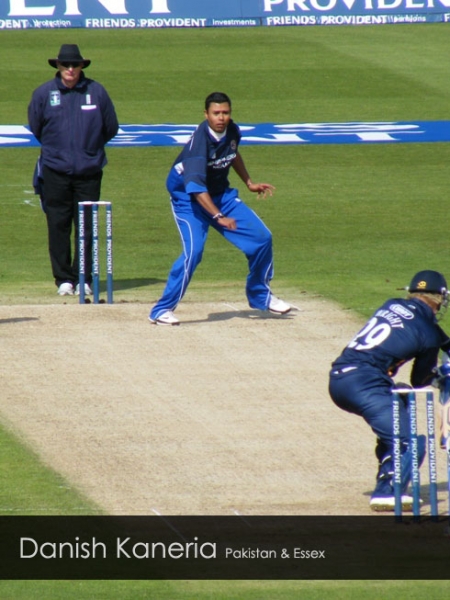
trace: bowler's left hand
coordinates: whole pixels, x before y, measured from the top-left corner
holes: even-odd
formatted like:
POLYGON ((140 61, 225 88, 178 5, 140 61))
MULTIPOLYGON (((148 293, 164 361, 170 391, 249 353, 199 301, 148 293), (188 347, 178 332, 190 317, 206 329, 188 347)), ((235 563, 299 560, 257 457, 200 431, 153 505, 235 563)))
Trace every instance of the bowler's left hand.
POLYGON ((247 188, 252 192, 258 193, 257 194, 258 199, 264 199, 268 196, 272 196, 275 189, 273 185, 266 183, 250 183, 247 188))

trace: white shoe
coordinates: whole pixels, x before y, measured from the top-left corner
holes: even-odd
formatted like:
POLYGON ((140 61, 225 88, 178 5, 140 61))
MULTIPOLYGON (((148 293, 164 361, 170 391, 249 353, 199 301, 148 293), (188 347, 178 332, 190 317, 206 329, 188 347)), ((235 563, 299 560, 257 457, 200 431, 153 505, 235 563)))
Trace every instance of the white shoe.
MULTIPOLYGON (((371 498, 370 503, 370 507, 373 511, 380 512, 386 512, 395 510, 395 496, 387 496, 385 497, 375 497, 371 498)), ((413 505, 413 497, 408 495, 402 495, 401 500, 402 507, 402 511, 412 511, 413 505)), ((423 504, 422 499, 419 499, 419 505, 423 504)))
POLYGON ((69 282, 65 282, 60 285, 57 292, 59 296, 73 295, 74 293, 74 289, 73 284, 69 282))
MULTIPOLYGON (((85 282, 84 287, 85 291, 85 295, 92 295, 93 293, 91 288, 89 284, 85 282)), ((77 284, 76 287, 75 291, 75 295, 79 295, 80 293, 80 284, 77 284)))
POLYGON ((175 325, 179 325, 180 321, 176 318, 173 312, 174 311, 166 311, 156 319, 152 319, 149 315, 149 319, 152 324, 175 325))
POLYGON ((292 307, 287 303, 282 300, 271 294, 268 309, 271 312, 275 314, 286 314, 290 311, 292 307))

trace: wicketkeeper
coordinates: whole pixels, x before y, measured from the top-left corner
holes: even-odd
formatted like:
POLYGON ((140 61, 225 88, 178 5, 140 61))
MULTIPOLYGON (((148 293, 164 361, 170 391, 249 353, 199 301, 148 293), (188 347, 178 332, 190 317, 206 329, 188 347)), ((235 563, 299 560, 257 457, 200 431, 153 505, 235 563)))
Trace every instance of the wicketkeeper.
MULTIPOLYGON (((393 444, 392 393, 395 386, 393 379, 401 365, 413 359, 410 381, 413 388, 421 388, 431 383, 435 377, 439 351, 450 352, 450 339, 438 324, 437 318, 443 315, 450 299, 445 277, 437 271, 425 270, 419 272, 413 277, 409 286, 407 298, 393 298, 383 304, 349 343, 338 358, 333 362, 329 380, 329 394, 339 408, 362 417, 370 426, 377 437, 375 452, 378 462, 376 485, 371 497, 370 506, 375 511, 393 510, 395 505, 393 485, 393 444)), ((400 429, 402 444, 402 510, 412 510, 412 497, 407 494, 411 469, 411 454, 409 446, 409 422, 407 402, 406 397, 400 408, 400 429)), ((418 436, 420 465, 425 457, 425 436, 418 436)))

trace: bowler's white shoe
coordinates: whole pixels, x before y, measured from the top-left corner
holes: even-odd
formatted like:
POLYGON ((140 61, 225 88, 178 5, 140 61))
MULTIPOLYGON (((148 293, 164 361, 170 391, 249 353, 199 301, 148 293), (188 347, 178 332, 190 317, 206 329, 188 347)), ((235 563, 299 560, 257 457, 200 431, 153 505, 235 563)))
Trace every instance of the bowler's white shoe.
POLYGON ((74 294, 74 288, 72 283, 68 282, 63 282, 58 288, 57 294, 61 296, 72 295, 74 294))
MULTIPOLYGON (((91 288, 89 284, 85 282, 84 287, 85 291, 85 295, 92 295, 93 293, 91 288)), ((77 284, 76 287, 75 291, 75 295, 79 295, 80 293, 80 284, 77 284)))
POLYGON ((152 319, 149 315, 149 319, 152 324, 173 325, 179 325, 180 321, 176 318, 173 312, 174 311, 166 311, 156 319, 152 319))
POLYGON ((268 309, 271 312, 275 314, 286 314, 290 311, 292 307, 287 303, 282 300, 271 294, 268 309))

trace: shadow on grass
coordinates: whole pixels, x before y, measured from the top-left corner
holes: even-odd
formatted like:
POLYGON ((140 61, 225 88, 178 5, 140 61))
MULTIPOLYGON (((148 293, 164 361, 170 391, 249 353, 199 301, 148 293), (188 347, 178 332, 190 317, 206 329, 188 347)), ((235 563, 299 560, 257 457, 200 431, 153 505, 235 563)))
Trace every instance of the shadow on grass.
MULTIPOLYGON (((120 291, 156 285, 163 283, 167 280, 162 279, 142 278, 135 279, 113 279, 113 287, 114 291, 120 291)), ((106 289, 106 281, 101 280, 100 285, 100 291, 105 293, 106 289)))
POLYGON ((32 321, 36 321, 40 319, 36 317, 14 317, 16 318, 12 318, 0 319, 0 324, 20 323, 23 322, 32 321))
POLYGON ((282 315, 278 315, 271 313, 268 311, 264 311, 253 309, 248 310, 219 312, 217 313, 210 313, 205 319, 191 320, 183 320, 183 325, 189 325, 207 322, 224 321, 238 318, 239 319, 266 320, 270 319, 285 320, 289 320, 295 317, 295 311, 282 315))

